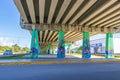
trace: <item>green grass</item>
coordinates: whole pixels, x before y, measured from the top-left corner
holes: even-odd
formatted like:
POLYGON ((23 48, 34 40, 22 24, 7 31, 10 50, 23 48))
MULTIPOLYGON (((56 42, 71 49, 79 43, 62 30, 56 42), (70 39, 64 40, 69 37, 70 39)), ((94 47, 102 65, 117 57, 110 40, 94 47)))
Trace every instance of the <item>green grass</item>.
POLYGON ((16 56, 10 56, 0 57, 0 59, 26 59, 22 56, 26 56, 24 55, 20 55, 16 56))
POLYGON ((115 55, 115 58, 120 58, 120 55, 115 55))
MULTIPOLYGON (((14 56, 10 56, 0 57, 0 59, 31 59, 29 57, 27 58, 23 57, 26 55, 24 54, 22 55, 14 56)), ((45 54, 41 53, 40 55, 48 55, 50 54, 45 54)), ((29 53, 28 56, 30 55, 29 53)))

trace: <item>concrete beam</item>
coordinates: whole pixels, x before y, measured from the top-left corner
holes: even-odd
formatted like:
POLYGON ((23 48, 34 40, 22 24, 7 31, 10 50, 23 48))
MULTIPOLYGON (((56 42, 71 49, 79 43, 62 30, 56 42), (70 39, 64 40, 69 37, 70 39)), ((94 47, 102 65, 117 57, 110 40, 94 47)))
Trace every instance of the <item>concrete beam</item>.
POLYGON ((87 5, 83 7, 82 10, 80 10, 76 16, 71 20, 69 24, 73 24, 76 20, 86 12, 97 0, 88 0, 90 1, 86 4, 87 5))
POLYGON ((20 0, 14 0, 14 2, 16 5, 20 13, 20 16, 21 14, 23 21, 24 19, 24 22, 28 23, 27 17, 25 13, 22 5, 20 0))
MULTIPOLYGON (((41 46, 47 46, 49 44, 58 46, 56 45, 58 45, 58 41, 54 42, 50 41, 49 42, 47 41, 45 42, 41 42, 39 43, 43 45, 41 46)), ((66 44, 68 44, 72 43, 72 41, 65 41, 66 44)))
POLYGON ((46 41, 48 41, 53 32, 54 31, 50 31, 49 35, 48 36, 46 41))
POLYGON ((32 22, 32 23, 36 23, 35 14, 34 5, 33 4, 33 0, 26 0, 28 6, 28 10, 29 10, 32 22))
POLYGON ((116 16, 120 14, 120 11, 116 11, 114 12, 101 20, 92 25, 93 26, 101 25, 101 24, 106 22, 106 21, 110 20, 116 16), (113 16, 113 14, 114 14, 114 15, 113 16))
MULTIPOLYGON (((34 24, 35 25, 35 29, 42 31, 48 30, 53 31, 57 31, 62 30, 66 32, 70 31, 71 32, 78 32, 78 33, 86 31, 89 32, 94 32, 95 31, 101 33, 107 30, 104 30, 104 27, 103 29, 104 25, 103 27, 95 26, 87 26, 77 25, 71 26, 73 25, 59 25, 51 24, 53 25, 47 24, 40 25, 38 24, 34 24)), ((32 30, 32 27, 31 27, 33 24, 24 24, 20 26, 24 29, 31 30, 32 30)), ((104 26, 107 27, 111 26, 111 24, 108 26, 104 26)), ((120 22, 118 21, 116 22, 114 23, 116 23, 120 22)), ((106 27, 106 29, 107 29, 107 28, 106 27)), ((70 34, 71 34, 71 33, 70 32, 70 34)), ((66 36, 66 35, 65 34, 65 36, 66 36)))
POLYGON ((93 13, 89 15, 89 16, 79 23, 81 25, 82 25, 94 17, 98 14, 100 13, 113 4, 118 0, 109 0, 100 7, 93 13))
POLYGON ((62 23, 65 24, 74 13, 83 2, 85 0, 77 0, 72 8, 65 18, 62 23))
POLYGON ((115 11, 115 10, 120 9, 120 4, 118 4, 113 7, 104 12, 100 15, 95 18, 88 23, 86 24, 89 25, 90 25, 94 23, 104 17, 108 15, 109 14, 110 14, 115 11))
POLYGON ((71 1, 72 0, 64 0, 64 1, 61 8, 55 21, 55 23, 59 23, 60 20, 64 13, 71 1))
POLYGON ((47 36, 48 30, 46 30, 44 36, 44 42, 47 36))
POLYGON ((48 24, 50 24, 52 20, 54 14, 58 1, 59 0, 52 0, 49 13, 48 20, 48 24))
POLYGON ((113 27, 112 26, 120 23, 120 20, 113 22, 110 24, 104 26, 107 27, 111 27, 109 26, 113 27))
POLYGON ((111 18, 113 19, 108 20, 100 25, 98 26, 103 26, 108 25, 112 23, 120 20, 120 15, 118 16, 111 18))
POLYGON ((56 34, 57 35, 58 32, 55 32, 50 39, 51 42, 54 38, 56 34))
POLYGON ((39 0, 39 13, 40 19, 40 23, 44 23, 44 12, 45 4, 45 0, 39 0))

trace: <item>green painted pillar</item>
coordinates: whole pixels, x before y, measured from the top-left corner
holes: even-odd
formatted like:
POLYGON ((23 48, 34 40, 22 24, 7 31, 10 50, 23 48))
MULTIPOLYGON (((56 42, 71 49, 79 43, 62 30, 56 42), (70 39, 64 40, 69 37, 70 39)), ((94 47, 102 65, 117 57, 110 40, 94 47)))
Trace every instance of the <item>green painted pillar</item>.
POLYGON ((58 47, 57 54, 57 58, 64 58, 65 56, 65 42, 64 35, 64 31, 60 30, 58 33, 58 47))
POLYGON ((114 54, 113 49, 114 51, 113 46, 113 34, 111 33, 107 33, 106 36, 106 53, 105 57, 108 58, 114 58, 113 52, 114 54))
POLYGON ((48 49, 48 54, 50 54, 51 46, 52 45, 48 44, 48 48, 47 51, 48 49))
POLYGON ((83 41, 82 54, 82 58, 90 58, 91 57, 90 48, 90 42, 89 37, 90 39, 89 32, 83 32, 83 41))
POLYGON ((32 32, 31 47, 31 52, 32 50, 31 58, 38 58, 38 56, 40 53, 40 47, 39 43, 38 30, 33 29, 32 32))

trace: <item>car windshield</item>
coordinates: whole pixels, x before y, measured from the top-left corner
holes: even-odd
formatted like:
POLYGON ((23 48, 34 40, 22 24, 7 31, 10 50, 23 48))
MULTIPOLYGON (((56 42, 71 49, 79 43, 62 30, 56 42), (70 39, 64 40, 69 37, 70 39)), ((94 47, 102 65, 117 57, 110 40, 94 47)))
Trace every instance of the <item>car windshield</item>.
POLYGON ((7 50, 4 52, 13 52, 11 50, 7 50))

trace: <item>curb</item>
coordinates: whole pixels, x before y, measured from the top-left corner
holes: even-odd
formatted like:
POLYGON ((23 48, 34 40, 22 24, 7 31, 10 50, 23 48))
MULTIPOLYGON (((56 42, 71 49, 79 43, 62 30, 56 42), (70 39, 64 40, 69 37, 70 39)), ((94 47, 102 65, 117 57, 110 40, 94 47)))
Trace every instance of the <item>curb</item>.
POLYGON ((120 62, 120 60, 63 60, 61 61, 41 61, 37 62, 39 61, 35 62, 0 62, 0 66, 4 66, 13 65, 27 65, 40 64, 60 64, 73 63, 105 63, 116 62, 120 62))

